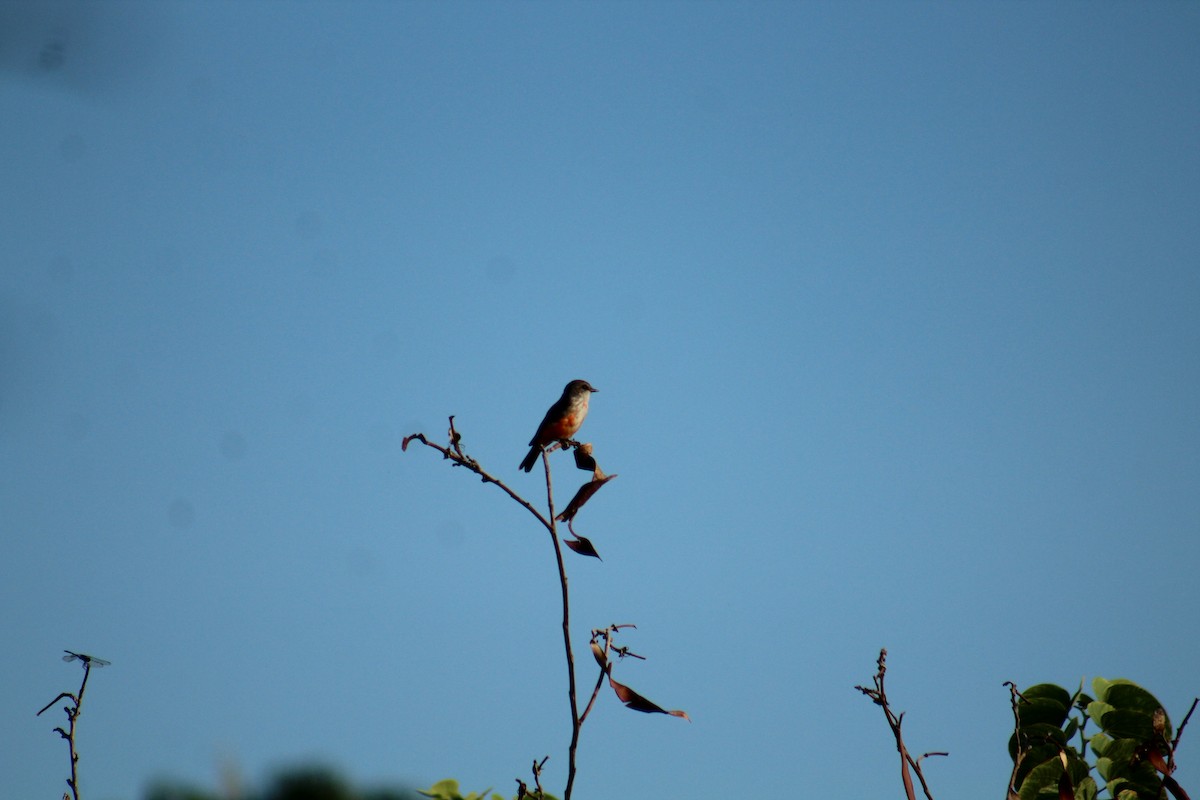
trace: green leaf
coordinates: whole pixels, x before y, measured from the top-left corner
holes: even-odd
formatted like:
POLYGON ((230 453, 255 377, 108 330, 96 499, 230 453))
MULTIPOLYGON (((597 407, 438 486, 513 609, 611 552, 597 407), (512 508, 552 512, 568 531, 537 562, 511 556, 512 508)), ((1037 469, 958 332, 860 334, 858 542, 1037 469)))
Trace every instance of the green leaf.
POLYGON ((1045 697, 1035 697, 1018 703, 1017 711, 1022 729, 1035 724, 1048 724, 1060 729, 1067 717, 1069 709, 1069 697, 1066 702, 1062 702, 1058 699, 1045 697))
MULTIPOLYGON (((1035 800, 1040 796, 1058 798, 1059 777, 1063 774, 1063 767, 1057 750, 1053 750, 1047 758, 1032 769, 1019 784, 1018 792, 1021 800, 1035 800)), ((1076 789, 1088 778, 1089 766, 1069 750, 1067 770, 1076 789)))
POLYGON ((1079 723, 1074 717, 1068 720, 1066 728, 1064 730, 1065 737, 1069 740, 1078 732, 1079 727, 1079 723))
MULTIPOLYGON (((465 796, 462 800, 488 800, 487 795, 491 790, 490 788, 481 793, 472 792, 465 796)), ((504 798, 498 794, 492 794, 492 800, 504 800, 504 798)))
POLYGON ((439 800, 463 800, 459 790, 459 784, 457 780, 451 779, 445 779, 436 783, 427 790, 417 789, 420 794, 439 800))
POLYGON ((1067 741, 1064 731, 1058 726, 1048 723, 1037 723, 1030 725, 1022 725, 1021 732, 1027 739, 1030 746, 1034 748, 1041 746, 1049 746, 1057 752, 1058 746, 1066 747, 1067 741))
POLYGON ((1095 780, 1088 776, 1077 784, 1075 794, 1076 800, 1095 800, 1098 793, 1098 788, 1095 780))
MULTIPOLYGON (((1116 767, 1123 767, 1128 765, 1131 761, 1139 743, 1130 739, 1115 739, 1106 748, 1105 757, 1112 761, 1116 767)), ((1117 774, 1121 774, 1119 769, 1117 774)))
POLYGON ((1150 692, 1132 682, 1120 681, 1114 683, 1109 689, 1106 702, 1119 709, 1127 709, 1140 711, 1149 715, 1163 706, 1150 692))
POLYGON ((1099 756, 1103 756, 1107 748, 1112 742, 1111 738, 1100 732, 1098 732, 1089 737, 1088 741, 1095 753, 1099 756))
POLYGON ((1044 683, 1032 686, 1024 690, 1020 693, 1023 698, 1031 701, 1037 699, 1047 699, 1056 701, 1064 706, 1070 706, 1071 696, 1064 688, 1054 684, 1044 683))
POLYGON ((1093 689, 1096 699, 1100 701, 1105 701, 1106 695, 1110 682, 1100 677, 1093 678, 1093 689))
POLYGON ((1105 733, 1115 739, 1132 739, 1138 742, 1145 742, 1152 738, 1153 734, 1152 719, 1149 714, 1140 711, 1129 709, 1115 708, 1102 715, 1101 725, 1105 733))
POLYGON ((1105 714, 1113 710, 1113 706, 1098 700, 1090 703, 1087 707, 1087 716, 1098 724, 1102 724, 1102 719, 1105 714))
POLYGON ((1139 747, 1140 743, 1133 739, 1124 738, 1126 739, 1114 739, 1112 746, 1108 749, 1108 755, 1115 760, 1130 763, 1132 763, 1136 752, 1139 747))
POLYGON ((1058 758, 1054 757, 1039 764, 1031 770, 1020 784, 1018 793, 1021 800, 1035 800, 1043 790, 1049 788, 1057 795, 1058 782, 1063 770, 1058 758))
POLYGON ((1106 747, 1104 756, 1097 759, 1096 766, 1099 774, 1107 780, 1106 788, 1110 797, 1117 798, 1121 792, 1131 791, 1142 800, 1158 800, 1162 795, 1162 780, 1148 760, 1134 760, 1135 753, 1139 750, 1140 743, 1133 739, 1119 739, 1113 741, 1106 747))
MULTIPOLYGON (((1027 727, 1022 726, 1020 733, 1026 755, 1014 778, 1015 785, 1019 788, 1023 786, 1028 775, 1039 765, 1050 760, 1057 765, 1060 749, 1066 749, 1066 740, 1062 730, 1052 725, 1041 723, 1027 727)), ((1010 753, 1015 759, 1016 747, 1016 733, 1009 741, 1010 753)))

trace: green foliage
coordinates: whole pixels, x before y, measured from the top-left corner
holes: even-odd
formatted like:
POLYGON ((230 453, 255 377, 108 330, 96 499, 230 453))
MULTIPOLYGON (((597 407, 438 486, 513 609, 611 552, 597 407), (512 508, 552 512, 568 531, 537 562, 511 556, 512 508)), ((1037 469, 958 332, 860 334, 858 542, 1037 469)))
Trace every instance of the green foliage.
MULTIPOLYGON (((335 771, 320 767, 304 766, 283 771, 276 775, 268 786, 261 792, 247 791, 238 795, 248 800, 421 800, 420 796, 410 789, 399 787, 392 787, 364 790, 355 788, 335 771)), ((152 785, 144 795, 145 800, 222 800, 230 795, 225 792, 207 791, 187 785, 161 781, 152 785)))
MULTIPOLYGON (((418 790, 421 794, 436 800, 486 800, 487 790, 480 794, 472 792, 466 795, 462 795, 459 790, 459 783, 453 779, 445 779, 424 790, 418 790)), ((490 800, 505 800, 500 794, 492 794, 490 800)))
POLYGON ((1095 800, 1101 791, 1113 800, 1158 800, 1166 796, 1161 771, 1170 752, 1171 726, 1160 703, 1150 692, 1126 679, 1110 681, 1098 678, 1093 681, 1094 699, 1079 690, 1073 696, 1060 686, 1042 683, 1020 692, 1014 710, 1018 722, 1008 747, 1014 762, 1013 785, 1022 800, 1050 799, 1073 795, 1076 800, 1095 800), (1088 735, 1088 723, 1099 726, 1099 730, 1088 735), (1094 757, 1094 763, 1088 763, 1088 746, 1094 757), (1093 768, 1099 779, 1091 777, 1093 768))
POLYGON ((357 800, 357 796, 342 777, 326 769, 311 767, 292 771, 279 775, 272 786, 264 795, 264 800, 357 800))
MULTIPOLYGON (((493 793, 488 798, 489 789, 479 794, 472 792, 466 795, 461 794, 458 781, 453 779, 445 779, 424 790, 417 790, 424 796, 438 800, 506 800, 503 796, 497 793, 493 793)), ((558 800, 554 796, 547 793, 540 796, 540 800, 558 800)), ((533 798, 538 799, 538 795, 529 795, 533 798)))
POLYGON ((194 787, 166 782, 153 783, 145 793, 145 800, 214 800, 214 794, 194 787))

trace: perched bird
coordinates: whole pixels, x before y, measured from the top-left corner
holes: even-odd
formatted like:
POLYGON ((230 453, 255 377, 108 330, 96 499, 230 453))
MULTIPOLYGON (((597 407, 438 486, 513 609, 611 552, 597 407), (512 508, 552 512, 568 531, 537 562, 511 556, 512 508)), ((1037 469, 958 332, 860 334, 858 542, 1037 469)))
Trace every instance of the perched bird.
POLYGON ((530 442, 531 448, 519 467, 527 472, 531 471, 544 447, 554 442, 571 439, 580 428, 588 412, 590 395, 597 390, 584 380, 574 380, 566 385, 561 396, 549 409, 530 442))

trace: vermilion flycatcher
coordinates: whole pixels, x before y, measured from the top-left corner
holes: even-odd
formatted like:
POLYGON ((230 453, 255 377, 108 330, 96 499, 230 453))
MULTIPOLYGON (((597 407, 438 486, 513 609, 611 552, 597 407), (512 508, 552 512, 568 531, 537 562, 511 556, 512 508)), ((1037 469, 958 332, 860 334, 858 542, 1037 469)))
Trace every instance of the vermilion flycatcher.
POLYGON ((549 409, 530 442, 531 448, 525 459, 521 463, 520 468, 527 472, 531 471, 544 447, 554 442, 570 439, 580 428, 588 412, 590 393, 598 391, 585 380, 574 380, 566 385, 561 396, 549 409))

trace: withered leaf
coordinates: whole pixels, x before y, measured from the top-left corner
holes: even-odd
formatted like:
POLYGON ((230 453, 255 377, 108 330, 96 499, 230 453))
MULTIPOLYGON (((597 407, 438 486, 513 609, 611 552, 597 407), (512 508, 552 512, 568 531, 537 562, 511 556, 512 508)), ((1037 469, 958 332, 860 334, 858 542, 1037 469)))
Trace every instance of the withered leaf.
POLYGON ((587 471, 595 471, 596 467, 596 462, 592 454, 593 450, 591 443, 584 443, 575 448, 574 454, 574 458, 577 468, 587 471))
POLYGON ((595 641, 593 641, 589 644, 595 659, 601 668, 606 668, 607 664, 607 660, 603 648, 595 641))
POLYGON ((585 537, 580 536, 576 539, 563 539, 564 543, 575 552, 585 556, 590 556, 602 560, 590 540, 585 537))
POLYGON ((603 485, 618 476, 615 474, 602 477, 595 477, 590 481, 581 486, 565 509, 557 516, 556 520, 568 522, 573 519, 580 509, 603 485))
POLYGON ((1067 756, 1065 752, 1060 750, 1059 757, 1063 770, 1059 778, 1058 790, 1059 800, 1074 800, 1074 789, 1069 772, 1069 764, 1067 756))
POLYGON ((659 706, 628 687, 615 681, 610 674, 609 683, 620 700, 629 708, 645 713, 661 713, 686 719, 690 722, 690 718, 683 710, 667 710, 659 706))
POLYGON ((1146 757, 1154 768, 1165 775, 1170 773, 1171 770, 1157 747, 1152 747, 1146 757))
POLYGON ((1064 770, 1059 779, 1058 794, 1060 800, 1074 800, 1075 796, 1074 788, 1070 776, 1068 772, 1064 770))

